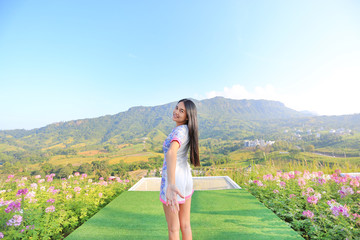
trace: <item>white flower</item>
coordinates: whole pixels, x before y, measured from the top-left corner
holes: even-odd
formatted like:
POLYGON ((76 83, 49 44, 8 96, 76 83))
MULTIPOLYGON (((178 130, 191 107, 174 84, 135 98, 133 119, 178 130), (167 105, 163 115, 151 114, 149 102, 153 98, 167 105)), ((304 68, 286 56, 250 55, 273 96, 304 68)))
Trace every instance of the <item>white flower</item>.
POLYGON ((320 193, 315 193, 314 196, 320 200, 322 196, 320 193))
POLYGON ((324 174, 323 177, 323 179, 328 180, 332 179, 331 178, 331 176, 327 174, 324 174))

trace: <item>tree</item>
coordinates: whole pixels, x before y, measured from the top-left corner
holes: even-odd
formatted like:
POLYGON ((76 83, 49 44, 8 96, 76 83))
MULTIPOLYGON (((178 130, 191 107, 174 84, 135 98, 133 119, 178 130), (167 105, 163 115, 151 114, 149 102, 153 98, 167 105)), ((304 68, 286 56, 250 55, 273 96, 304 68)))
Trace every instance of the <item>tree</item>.
POLYGON ((298 149, 293 149, 289 150, 290 157, 293 159, 295 159, 299 156, 300 150, 298 149))
POLYGON ((88 174, 92 172, 93 170, 92 165, 88 163, 84 163, 80 165, 78 171, 81 173, 86 173, 88 174))
POLYGON ((73 173, 73 171, 72 167, 71 167, 68 165, 62 168, 60 168, 58 175, 61 178, 66 178, 73 173))
POLYGON ((305 151, 308 152, 314 152, 315 148, 314 145, 308 145, 306 146, 305 147, 305 151))
POLYGON ((45 163, 40 166, 42 167, 40 167, 43 172, 48 175, 49 174, 52 172, 54 167, 53 166, 51 163, 45 163))

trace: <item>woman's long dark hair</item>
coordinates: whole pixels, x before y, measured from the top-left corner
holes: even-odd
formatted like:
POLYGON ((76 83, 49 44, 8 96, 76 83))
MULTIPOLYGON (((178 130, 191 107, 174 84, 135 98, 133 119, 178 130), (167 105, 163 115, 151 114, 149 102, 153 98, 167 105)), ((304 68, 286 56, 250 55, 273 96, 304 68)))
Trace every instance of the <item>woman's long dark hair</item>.
POLYGON ((198 135, 198 127, 197 114, 197 110, 196 106, 191 100, 187 99, 183 99, 178 102, 178 103, 183 102, 185 106, 186 111, 188 120, 187 125, 189 130, 189 134, 190 158, 190 162, 195 166, 200 166, 199 154, 198 135))

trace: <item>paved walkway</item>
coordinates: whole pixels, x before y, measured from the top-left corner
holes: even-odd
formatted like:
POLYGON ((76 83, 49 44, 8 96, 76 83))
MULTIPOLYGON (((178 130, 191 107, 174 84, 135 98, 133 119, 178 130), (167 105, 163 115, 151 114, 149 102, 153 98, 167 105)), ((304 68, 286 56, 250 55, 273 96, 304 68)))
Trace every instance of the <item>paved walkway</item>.
MULTIPOLYGON (((254 197, 249 193, 242 189, 233 189, 229 190, 217 190, 195 191, 192 198, 191 221, 193 234, 193 238, 197 240, 219 239, 223 240, 232 239, 259 239, 263 240, 270 239, 276 240, 287 239, 303 239, 284 222, 278 218, 275 214, 265 207, 254 197)), ((110 239, 167 239, 167 226, 162 207, 162 203, 159 200, 159 192, 151 191, 146 192, 138 191, 129 191, 123 193, 66 238, 66 240, 97 239, 95 240, 110 239)))

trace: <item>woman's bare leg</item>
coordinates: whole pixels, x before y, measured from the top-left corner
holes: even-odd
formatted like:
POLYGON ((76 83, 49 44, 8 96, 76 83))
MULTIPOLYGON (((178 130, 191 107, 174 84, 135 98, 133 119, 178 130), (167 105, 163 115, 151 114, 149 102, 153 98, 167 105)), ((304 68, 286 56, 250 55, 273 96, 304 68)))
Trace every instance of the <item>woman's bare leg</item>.
POLYGON ((172 212, 170 206, 166 206, 164 203, 163 206, 167 223, 168 224, 168 228, 169 240, 178 240, 179 238, 179 231, 180 227, 179 220, 179 215, 176 211, 176 213, 172 212))
POLYGON ((191 202, 191 198, 187 198, 189 199, 186 199, 184 204, 180 204, 179 218, 180 222, 180 226, 182 234, 182 240, 192 240, 192 234, 190 222, 190 216, 191 202))

